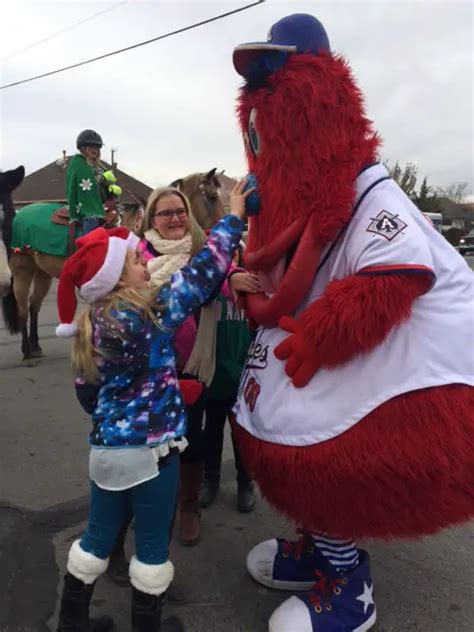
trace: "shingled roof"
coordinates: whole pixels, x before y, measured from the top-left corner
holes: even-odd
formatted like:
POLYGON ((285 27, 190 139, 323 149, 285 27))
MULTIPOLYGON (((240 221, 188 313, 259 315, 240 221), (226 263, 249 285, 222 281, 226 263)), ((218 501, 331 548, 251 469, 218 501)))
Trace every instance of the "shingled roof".
MULTIPOLYGON (((38 201, 66 203, 66 169, 68 157, 50 163, 25 177, 22 183, 14 192, 13 200, 16 208, 38 201)), ((122 188, 121 202, 125 205, 134 205, 138 202, 130 192, 145 201, 153 189, 142 182, 104 161, 100 162, 108 169, 113 169, 117 178, 117 182, 122 188)))

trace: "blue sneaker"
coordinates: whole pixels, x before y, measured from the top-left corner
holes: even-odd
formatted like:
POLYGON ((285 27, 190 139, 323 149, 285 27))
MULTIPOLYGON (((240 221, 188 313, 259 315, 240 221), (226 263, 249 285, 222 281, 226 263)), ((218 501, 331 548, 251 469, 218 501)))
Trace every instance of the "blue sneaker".
POLYGON ((365 632, 372 628, 376 621, 376 609, 373 597, 373 584, 370 573, 369 554, 365 551, 359 549, 359 565, 347 573, 339 573, 327 562, 315 571, 316 581, 308 593, 298 596, 293 596, 281 604, 273 613, 269 622, 269 632, 365 632))
POLYGON ((267 540, 254 547, 247 556, 247 569, 251 576, 260 583, 270 588, 291 591, 307 591, 314 585, 315 569, 320 568, 322 563, 327 564, 322 555, 313 544, 312 536, 303 533, 301 538, 296 542, 280 539, 267 540))

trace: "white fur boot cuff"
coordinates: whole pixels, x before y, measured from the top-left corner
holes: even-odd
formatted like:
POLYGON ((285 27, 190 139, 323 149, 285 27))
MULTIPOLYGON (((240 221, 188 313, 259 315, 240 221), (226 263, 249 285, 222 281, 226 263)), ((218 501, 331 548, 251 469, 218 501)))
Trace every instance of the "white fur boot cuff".
POLYGON ((155 565, 145 564, 139 561, 136 556, 132 556, 129 571, 131 584, 138 590, 146 594, 159 595, 165 592, 173 579, 174 575, 174 566, 169 560, 162 564, 155 565))
POLYGON ((87 584, 92 584, 107 568, 109 559, 101 559, 83 550, 80 545, 80 541, 76 540, 71 547, 68 558, 67 569, 73 576, 87 584))

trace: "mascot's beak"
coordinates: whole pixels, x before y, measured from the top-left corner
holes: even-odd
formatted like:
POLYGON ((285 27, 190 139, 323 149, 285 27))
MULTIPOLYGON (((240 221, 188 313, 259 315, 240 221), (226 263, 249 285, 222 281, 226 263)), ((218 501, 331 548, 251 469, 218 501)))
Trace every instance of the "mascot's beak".
POLYGON ((261 205, 260 198, 258 190, 258 181, 256 175, 251 172, 247 177, 244 192, 254 187, 255 191, 248 196, 245 201, 246 215, 249 216, 258 215, 261 209, 261 205))

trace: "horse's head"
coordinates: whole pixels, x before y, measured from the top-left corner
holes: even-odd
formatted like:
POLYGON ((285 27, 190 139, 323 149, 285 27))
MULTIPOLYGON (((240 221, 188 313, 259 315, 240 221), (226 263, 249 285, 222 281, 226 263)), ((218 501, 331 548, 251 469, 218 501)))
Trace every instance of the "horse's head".
MULTIPOLYGON (((119 203, 118 207, 114 205, 108 207, 106 201, 105 205, 108 212, 106 215, 106 227, 109 228, 108 224, 114 222, 113 226, 120 225, 136 233, 138 233, 142 223, 147 200, 142 197, 129 188, 125 187, 124 190, 134 202, 119 203), (113 214, 115 211, 115 219, 113 214)), ((118 198, 113 199, 117 202, 118 198)))
POLYGON ((216 175, 216 167, 207 172, 195 173, 173 181, 170 185, 182 191, 189 199, 194 216, 201 227, 205 230, 212 228, 216 222, 224 216, 225 212, 220 193, 221 184, 218 177, 224 173, 224 170, 216 175))
POLYGON ((0 172, 0 297, 6 296, 10 289, 11 275, 8 263, 8 254, 11 242, 11 235, 13 218, 15 213, 12 197, 12 193, 21 183, 25 174, 24 166, 21 166, 16 169, 4 172, 0 172))

